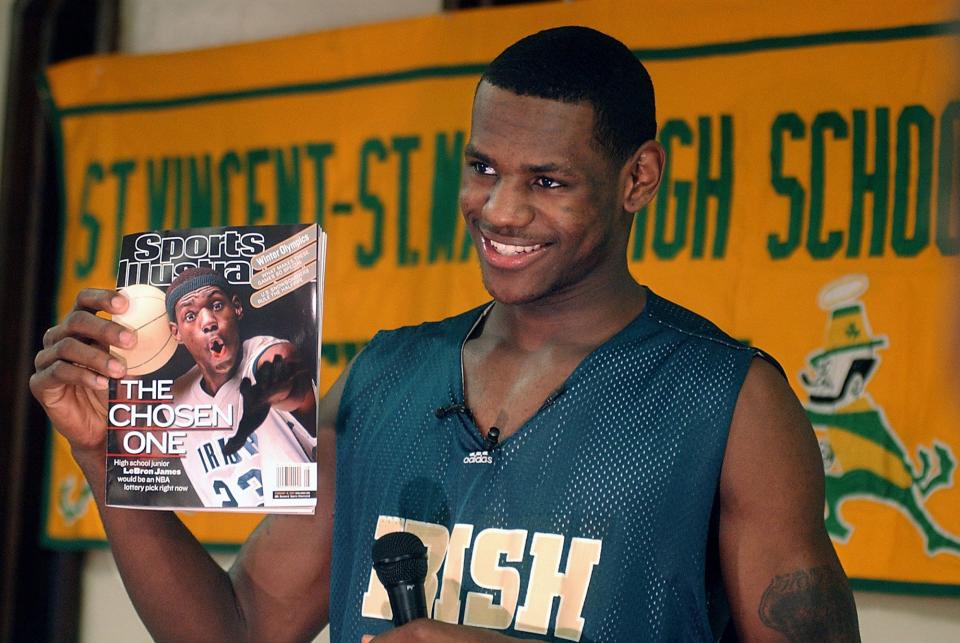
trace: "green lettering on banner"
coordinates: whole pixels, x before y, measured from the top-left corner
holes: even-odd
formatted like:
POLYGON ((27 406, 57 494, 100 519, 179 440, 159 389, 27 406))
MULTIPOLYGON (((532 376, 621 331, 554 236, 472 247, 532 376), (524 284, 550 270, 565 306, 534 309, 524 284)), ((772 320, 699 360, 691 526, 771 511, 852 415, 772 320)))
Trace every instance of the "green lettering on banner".
POLYGON ((263 203, 257 200, 256 194, 257 182, 256 180, 257 166, 268 164, 270 156, 269 150, 264 148, 255 148, 248 151, 246 155, 246 184, 247 206, 247 225, 255 225, 263 221, 265 217, 265 208, 263 203))
POLYGON ((351 361, 356 355, 368 342, 362 341, 353 342, 345 341, 343 342, 323 342, 321 345, 321 359, 326 362, 331 366, 336 366, 341 363, 345 365, 351 361))
POLYGON ((653 249, 659 259, 674 259, 686 243, 687 225, 691 185, 691 181, 672 180, 672 151, 675 139, 682 145, 689 146, 692 142, 693 135, 690 127, 684 120, 673 119, 666 122, 661 131, 661 141, 666 153, 666 162, 663 170, 661 191, 656 201, 653 249), (669 216, 670 194, 672 188, 676 201, 672 241, 666 238, 667 221, 669 216))
POLYGON ((115 236, 113 265, 117 265, 120 257, 127 202, 126 198, 127 194, 128 180, 129 176, 137 166, 135 160, 118 160, 111 164, 110 171, 117 179, 117 195, 115 217, 115 236))
POLYGON ((461 249, 459 259, 462 262, 467 262, 475 247, 474 243, 470 234, 469 230, 465 225, 463 236, 461 242, 461 249))
POLYGON ((285 155, 283 148, 274 149, 274 154, 276 178, 276 186, 277 220, 279 224, 295 224, 300 221, 301 203, 300 162, 300 148, 292 145, 289 149, 290 161, 288 166, 284 159, 285 155))
POLYGON ((447 132, 438 132, 435 138, 435 156, 431 200, 428 262, 432 264, 441 256, 447 261, 452 261, 454 257, 454 247, 458 216, 458 192, 463 161, 464 131, 457 131, 452 134, 452 140, 449 144, 447 132))
POLYGON ((219 226, 225 226, 229 225, 229 218, 231 199, 230 192, 230 187, 231 175, 239 175, 242 170, 242 166, 240 158, 237 152, 233 151, 227 151, 221 158, 218 165, 219 183, 220 189, 219 226))
POLYGON ((958 173, 955 165, 957 147, 956 129, 960 116, 960 101, 955 101, 948 104, 942 113, 940 125, 940 146, 938 162, 938 197, 936 243, 942 254, 949 256, 960 254, 960 231, 955 230, 951 233, 951 228, 957 228, 959 214, 956 209, 958 201, 957 184, 958 173))
POLYGON ((843 233, 839 230, 830 230, 824 238, 823 231, 825 176, 825 132, 830 129, 835 140, 845 140, 848 136, 848 125, 841 115, 833 110, 817 114, 811 126, 811 152, 810 207, 807 240, 807 249, 813 259, 828 259, 833 257, 843 243, 843 233))
POLYGON ((708 201, 712 198, 716 198, 716 222, 712 252, 712 258, 724 258, 729 232, 733 175, 733 148, 732 117, 728 115, 720 115, 720 134, 719 177, 710 176, 712 152, 712 135, 711 118, 702 116, 698 120, 698 156, 692 254, 693 258, 703 258, 707 224, 708 201))
POLYGON ((95 160, 88 164, 85 174, 81 196, 79 213, 80 223, 87 230, 88 238, 86 257, 82 259, 77 259, 74 263, 75 275, 79 278, 84 278, 88 276, 96 263, 101 225, 95 214, 89 212, 90 193, 94 183, 101 183, 104 178, 104 170, 101 164, 95 160))
POLYGON ((863 224, 864 198, 867 192, 871 193, 873 203, 869 254, 874 257, 883 255, 887 219, 889 188, 889 108, 876 108, 874 118, 874 171, 868 173, 866 157, 868 134, 866 110, 854 110, 853 115, 852 195, 849 224, 849 234, 846 257, 860 257, 863 224))
POLYGON ((636 261, 643 260, 645 252, 648 220, 649 205, 645 206, 635 214, 633 241, 632 260, 636 261))
POLYGON ((384 207, 379 197, 369 192, 369 159, 372 155, 382 162, 386 157, 387 151, 382 141, 376 138, 372 138, 365 141, 362 145, 360 153, 359 180, 359 202, 361 206, 372 214, 373 218, 370 244, 366 247, 361 244, 357 244, 356 251, 357 264, 363 267, 370 267, 378 261, 382 254, 384 207))
POLYGON ((778 114, 771 127, 771 145, 770 152, 771 174, 771 183, 776 193, 789 198, 790 203, 786 239, 774 233, 768 234, 767 245, 769 256, 775 260, 786 259, 800 246, 806 198, 804 187, 795 176, 785 176, 783 172, 784 156, 784 133, 788 134, 793 141, 804 138, 806 134, 805 124, 798 114, 791 112, 778 114))
POLYGON ((325 173, 325 160, 333 154, 334 148, 333 143, 308 143, 306 146, 306 154, 313 161, 314 169, 314 184, 315 196, 314 219, 319 226, 323 228, 326 208, 325 173))
POLYGON ((212 225, 213 219, 213 201, 211 171, 211 158, 208 153, 199 159, 192 155, 188 161, 189 190, 188 211, 189 227, 208 227, 212 225))
POLYGON ((397 261, 399 266, 405 266, 416 265, 419 259, 419 251, 409 247, 409 197, 410 175, 410 153, 419 149, 420 141, 419 136, 396 137, 392 138, 392 148, 398 155, 397 226, 397 261))
POLYGON ((897 125, 896 168, 895 172, 892 238, 891 244, 897 256, 915 256, 928 245, 931 202, 933 150, 933 117, 927 109, 920 105, 910 105, 901 112, 897 125), (908 197, 911 180, 912 150, 912 130, 917 132, 917 173, 913 228, 913 234, 907 235, 909 211, 908 197))
POLYGON ((159 160, 151 158, 147 160, 148 196, 148 214, 149 228, 154 231, 168 227, 165 223, 166 217, 167 198, 169 183, 169 162, 166 158, 159 160), (158 162, 161 167, 157 168, 158 162))

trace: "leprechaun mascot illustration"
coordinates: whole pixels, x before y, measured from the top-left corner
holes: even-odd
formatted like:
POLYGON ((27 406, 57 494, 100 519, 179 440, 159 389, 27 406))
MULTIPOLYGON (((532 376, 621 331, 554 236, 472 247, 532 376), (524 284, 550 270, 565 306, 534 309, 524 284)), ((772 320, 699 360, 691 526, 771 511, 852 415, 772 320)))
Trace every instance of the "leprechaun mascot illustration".
POLYGON ((844 501, 853 498, 873 499, 896 507, 905 514, 923 535, 928 555, 940 551, 960 552, 960 540, 939 527, 924 505, 926 498, 937 489, 952 487, 956 459, 948 447, 934 440, 932 447, 918 446, 916 462, 910 455, 879 405, 866 390, 881 362, 879 352, 889 346, 887 337, 874 335, 861 298, 870 285, 867 276, 856 274, 836 279, 821 290, 817 302, 828 315, 825 345, 807 356, 806 369, 800 373, 800 380, 807 393, 806 411, 818 435, 826 477, 826 525, 831 538, 846 543, 854 528, 844 520, 840 510, 844 501))

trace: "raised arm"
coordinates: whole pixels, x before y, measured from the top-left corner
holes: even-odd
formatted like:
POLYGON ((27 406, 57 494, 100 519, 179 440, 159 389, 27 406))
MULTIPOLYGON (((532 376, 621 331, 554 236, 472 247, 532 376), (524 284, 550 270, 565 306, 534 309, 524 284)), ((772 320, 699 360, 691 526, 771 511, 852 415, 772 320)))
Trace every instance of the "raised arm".
POLYGON ((109 290, 85 290, 78 295, 75 307, 62 322, 45 333, 43 349, 35 357, 36 372, 29 380, 32 392, 45 409, 56 429, 66 438, 91 487, 124 584, 140 616, 155 639, 183 641, 236 640, 304 640, 321 629, 327 618, 334 484, 335 420, 346 371, 319 406, 321 425, 318 435, 318 502, 315 516, 275 516, 267 517, 245 544, 230 573, 221 570, 173 512, 109 508, 105 504, 106 377, 123 377, 124 369, 108 352, 108 345, 131 346, 134 341, 121 326, 96 316, 97 311, 119 313, 126 309, 126 299, 109 290))
POLYGON ((815 435, 803 410, 784 378, 768 363, 758 359, 752 364, 736 405, 721 476, 719 537, 721 565, 735 626, 742 641, 840 642, 859 641, 856 607, 847 580, 823 524, 824 474, 815 435))

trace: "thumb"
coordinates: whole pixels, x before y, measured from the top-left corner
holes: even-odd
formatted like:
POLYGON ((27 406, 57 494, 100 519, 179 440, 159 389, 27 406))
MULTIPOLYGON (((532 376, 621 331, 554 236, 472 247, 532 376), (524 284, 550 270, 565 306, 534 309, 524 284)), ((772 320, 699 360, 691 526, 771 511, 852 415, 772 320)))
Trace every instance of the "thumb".
POLYGON ((362 635, 361 643, 371 643, 374 639, 373 635, 364 635, 363 637, 362 635))

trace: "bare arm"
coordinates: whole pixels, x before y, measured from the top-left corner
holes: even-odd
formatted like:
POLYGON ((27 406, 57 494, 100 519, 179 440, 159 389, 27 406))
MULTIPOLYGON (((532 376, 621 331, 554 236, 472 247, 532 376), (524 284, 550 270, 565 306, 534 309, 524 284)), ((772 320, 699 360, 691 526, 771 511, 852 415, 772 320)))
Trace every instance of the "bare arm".
POLYGON ((720 485, 720 548, 721 566, 735 624, 740 638, 747 641, 836 642, 859 641, 856 607, 847 580, 823 525, 824 479, 819 450, 809 421, 789 386, 773 366, 761 360, 754 360, 737 402, 724 461, 720 485))
POLYGON ((119 325, 95 316, 96 311, 119 313, 126 309, 126 299, 114 297, 114 291, 86 290, 78 295, 76 306, 64 321, 47 332, 29 386, 57 429, 66 438, 93 491, 121 576, 142 620, 157 640, 193 641, 226 640, 301 640, 317 632, 327 620, 334 477, 335 420, 346 372, 319 406, 322 428, 318 435, 318 502, 315 516, 274 516, 267 518, 248 540, 229 574, 221 569, 172 512, 111 508, 105 506, 105 496, 106 377, 123 377, 123 367, 109 356, 107 345, 129 346, 119 325))

